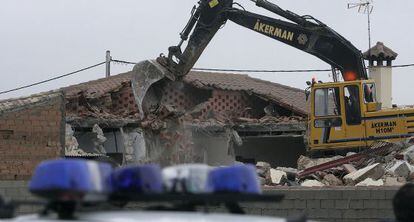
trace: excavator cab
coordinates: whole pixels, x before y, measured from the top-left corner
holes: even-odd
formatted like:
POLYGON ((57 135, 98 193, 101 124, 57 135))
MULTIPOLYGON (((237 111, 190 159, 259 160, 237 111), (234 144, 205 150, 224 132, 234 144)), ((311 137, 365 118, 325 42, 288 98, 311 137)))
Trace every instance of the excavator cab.
POLYGON ((309 122, 309 132, 310 132, 308 144, 310 145, 310 150, 317 150, 367 147, 367 135, 365 127, 365 121, 366 113, 379 111, 380 104, 376 102, 376 96, 375 83, 371 80, 359 80, 357 81, 326 83, 317 83, 312 85, 310 98, 311 102, 311 108, 309 122))

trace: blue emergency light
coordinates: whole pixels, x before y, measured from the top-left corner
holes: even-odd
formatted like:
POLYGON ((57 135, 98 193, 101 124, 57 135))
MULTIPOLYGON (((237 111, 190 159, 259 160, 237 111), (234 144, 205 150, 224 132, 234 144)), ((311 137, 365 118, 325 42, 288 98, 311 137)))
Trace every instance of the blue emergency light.
POLYGON ((121 168, 114 171, 111 176, 112 180, 113 191, 119 193, 143 193, 147 194, 152 193, 159 193, 163 192, 163 183, 161 171, 160 167, 157 165, 143 165, 139 166, 126 167, 121 168))
POLYGON ((246 165, 240 164, 227 167, 219 167, 210 171, 208 181, 208 186, 211 186, 213 192, 218 193, 239 193, 256 194, 260 194, 261 190, 258 178, 255 167, 252 165, 246 165))
POLYGON ((111 191, 110 176, 113 168, 108 164, 104 163, 86 160, 74 159, 59 159, 57 160, 51 160, 42 162, 36 169, 29 185, 30 192, 43 197, 57 201, 76 201, 80 200, 87 201, 103 200, 111 191))
POLYGON ((100 201, 107 200, 110 196, 120 194, 121 196, 137 194, 159 194, 165 192, 178 192, 172 187, 168 188, 168 184, 172 181, 180 181, 187 187, 180 192, 195 194, 210 193, 231 193, 260 194, 261 192, 256 171, 254 165, 237 165, 226 167, 211 168, 206 165, 182 165, 167 169, 163 178, 162 171, 158 165, 145 165, 124 167, 113 170, 110 164, 86 160, 74 159, 60 159, 42 162, 36 169, 33 177, 29 185, 30 192, 53 201, 59 202, 66 201, 100 201))

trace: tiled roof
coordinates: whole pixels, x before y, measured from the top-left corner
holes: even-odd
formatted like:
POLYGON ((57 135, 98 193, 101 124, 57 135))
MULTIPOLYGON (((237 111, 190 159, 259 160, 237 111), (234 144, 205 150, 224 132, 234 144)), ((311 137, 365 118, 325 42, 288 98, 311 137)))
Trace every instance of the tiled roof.
MULTIPOLYGON (((267 99, 272 100, 284 107, 304 115, 308 113, 307 102, 306 104, 304 91, 299 89, 280 84, 262 80, 239 74, 233 74, 201 72, 190 72, 186 77, 184 81, 198 88, 204 88, 240 91, 245 91, 267 99)), ((108 77, 110 78, 103 78, 66 87, 61 89, 64 93, 66 98, 76 97, 81 92, 86 98, 98 98, 108 92, 115 90, 124 84, 128 84, 132 76, 132 72, 128 72, 108 77)), ((0 101, 0 114, 14 109, 47 101, 60 95, 61 92, 53 91, 25 97, 0 101)))
POLYGON ((131 79, 132 72, 129 72, 111 76, 108 78, 103 78, 86 82, 79 84, 66 87, 62 89, 65 94, 65 97, 68 98, 77 96, 81 91, 86 98, 98 98, 106 93, 114 90, 122 86, 123 83, 129 83, 131 79))
MULTIPOLYGON (((280 84, 249 77, 248 75, 223 73, 207 72, 196 72, 192 71, 185 77, 184 81, 198 88, 211 88, 238 91, 246 91, 273 101, 284 107, 292 110, 299 114, 306 115, 308 111, 304 90, 299 89, 280 84)), ((110 78, 104 78, 66 87, 62 89, 66 98, 75 97, 78 93, 83 92, 84 97, 95 98, 100 97, 106 93, 114 90, 125 84, 129 84, 133 73, 132 72, 128 72, 108 77, 110 78)))
POLYGON ((39 104, 46 103, 60 96, 61 96, 61 92, 53 91, 49 92, 47 92, 39 94, 32 95, 28 97, 14 98, 15 99, 0 100, 0 115, 9 112, 17 110, 31 106, 34 106, 39 104))
POLYGON ((226 90, 243 91, 247 91, 270 100, 272 100, 284 107, 305 115, 308 113, 307 102, 306 102, 304 90, 299 89, 280 84, 249 77, 248 75, 215 73, 199 72, 192 72, 186 76, 185 81, 193 86, 201 88, 216 88, 226 90))

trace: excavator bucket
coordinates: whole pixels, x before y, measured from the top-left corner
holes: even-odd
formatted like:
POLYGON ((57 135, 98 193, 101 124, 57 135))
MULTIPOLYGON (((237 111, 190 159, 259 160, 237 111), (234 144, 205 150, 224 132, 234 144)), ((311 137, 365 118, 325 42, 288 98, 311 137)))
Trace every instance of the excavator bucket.
POLYGON ((157 88, 157 84, 168 77, 168 79, 174 79, 170 71, 166 69, 155 60, 145 60, 135 65, 133 69, 133 76, 131 81, 132 87, 133 92, 141 119, 145 118, 145 115, 158 108, 160 104, 162 96, 160 91, 162 91, 157 88))

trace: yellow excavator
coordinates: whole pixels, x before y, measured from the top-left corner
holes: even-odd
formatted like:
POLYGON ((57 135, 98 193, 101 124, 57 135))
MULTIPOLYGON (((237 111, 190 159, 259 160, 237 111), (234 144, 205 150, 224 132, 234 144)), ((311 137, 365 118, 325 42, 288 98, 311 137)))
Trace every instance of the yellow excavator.
POLYGON ((253 13, 245 10, 231 0, 200 0, 197 7, 193 8, 192 15, 184 29, 180 34, 181 40, 177 46, 171 46, 167 56, 162 55, 150 64, 140 64, 133 68, 140 71, 141 75, 135 76, 134 87, 135 93, 139 99, 138 104, 140 112, 144 113, 147 108, 159 104, 155 95, 157 91, 156 86, 158 81, 166 77, 174 81, 179 81, 189 72, 218 30, 229 20, 237 24, 315 56, 331 65, 334 76, 340 73, 345 81, 341 82, 336 81, 328 83, 308 82, 309 87, 306 93, 311 105, 308 121, 308 146, 310 151, 324 151, 348 148, 364 148, 379 140, 393 141, 399 141, 414 135, 414 109, 381 109, 381 105, 376 99, 375 81, 369 79, 361 51, 342 36, 320 21, 309 15, 300 16, 290 11, 284 10, 275 4, 265 0, 252 0, 255 4, 288 20, 286 21, 253 13), (182 52, 183 43, 189 41, 182 52))

